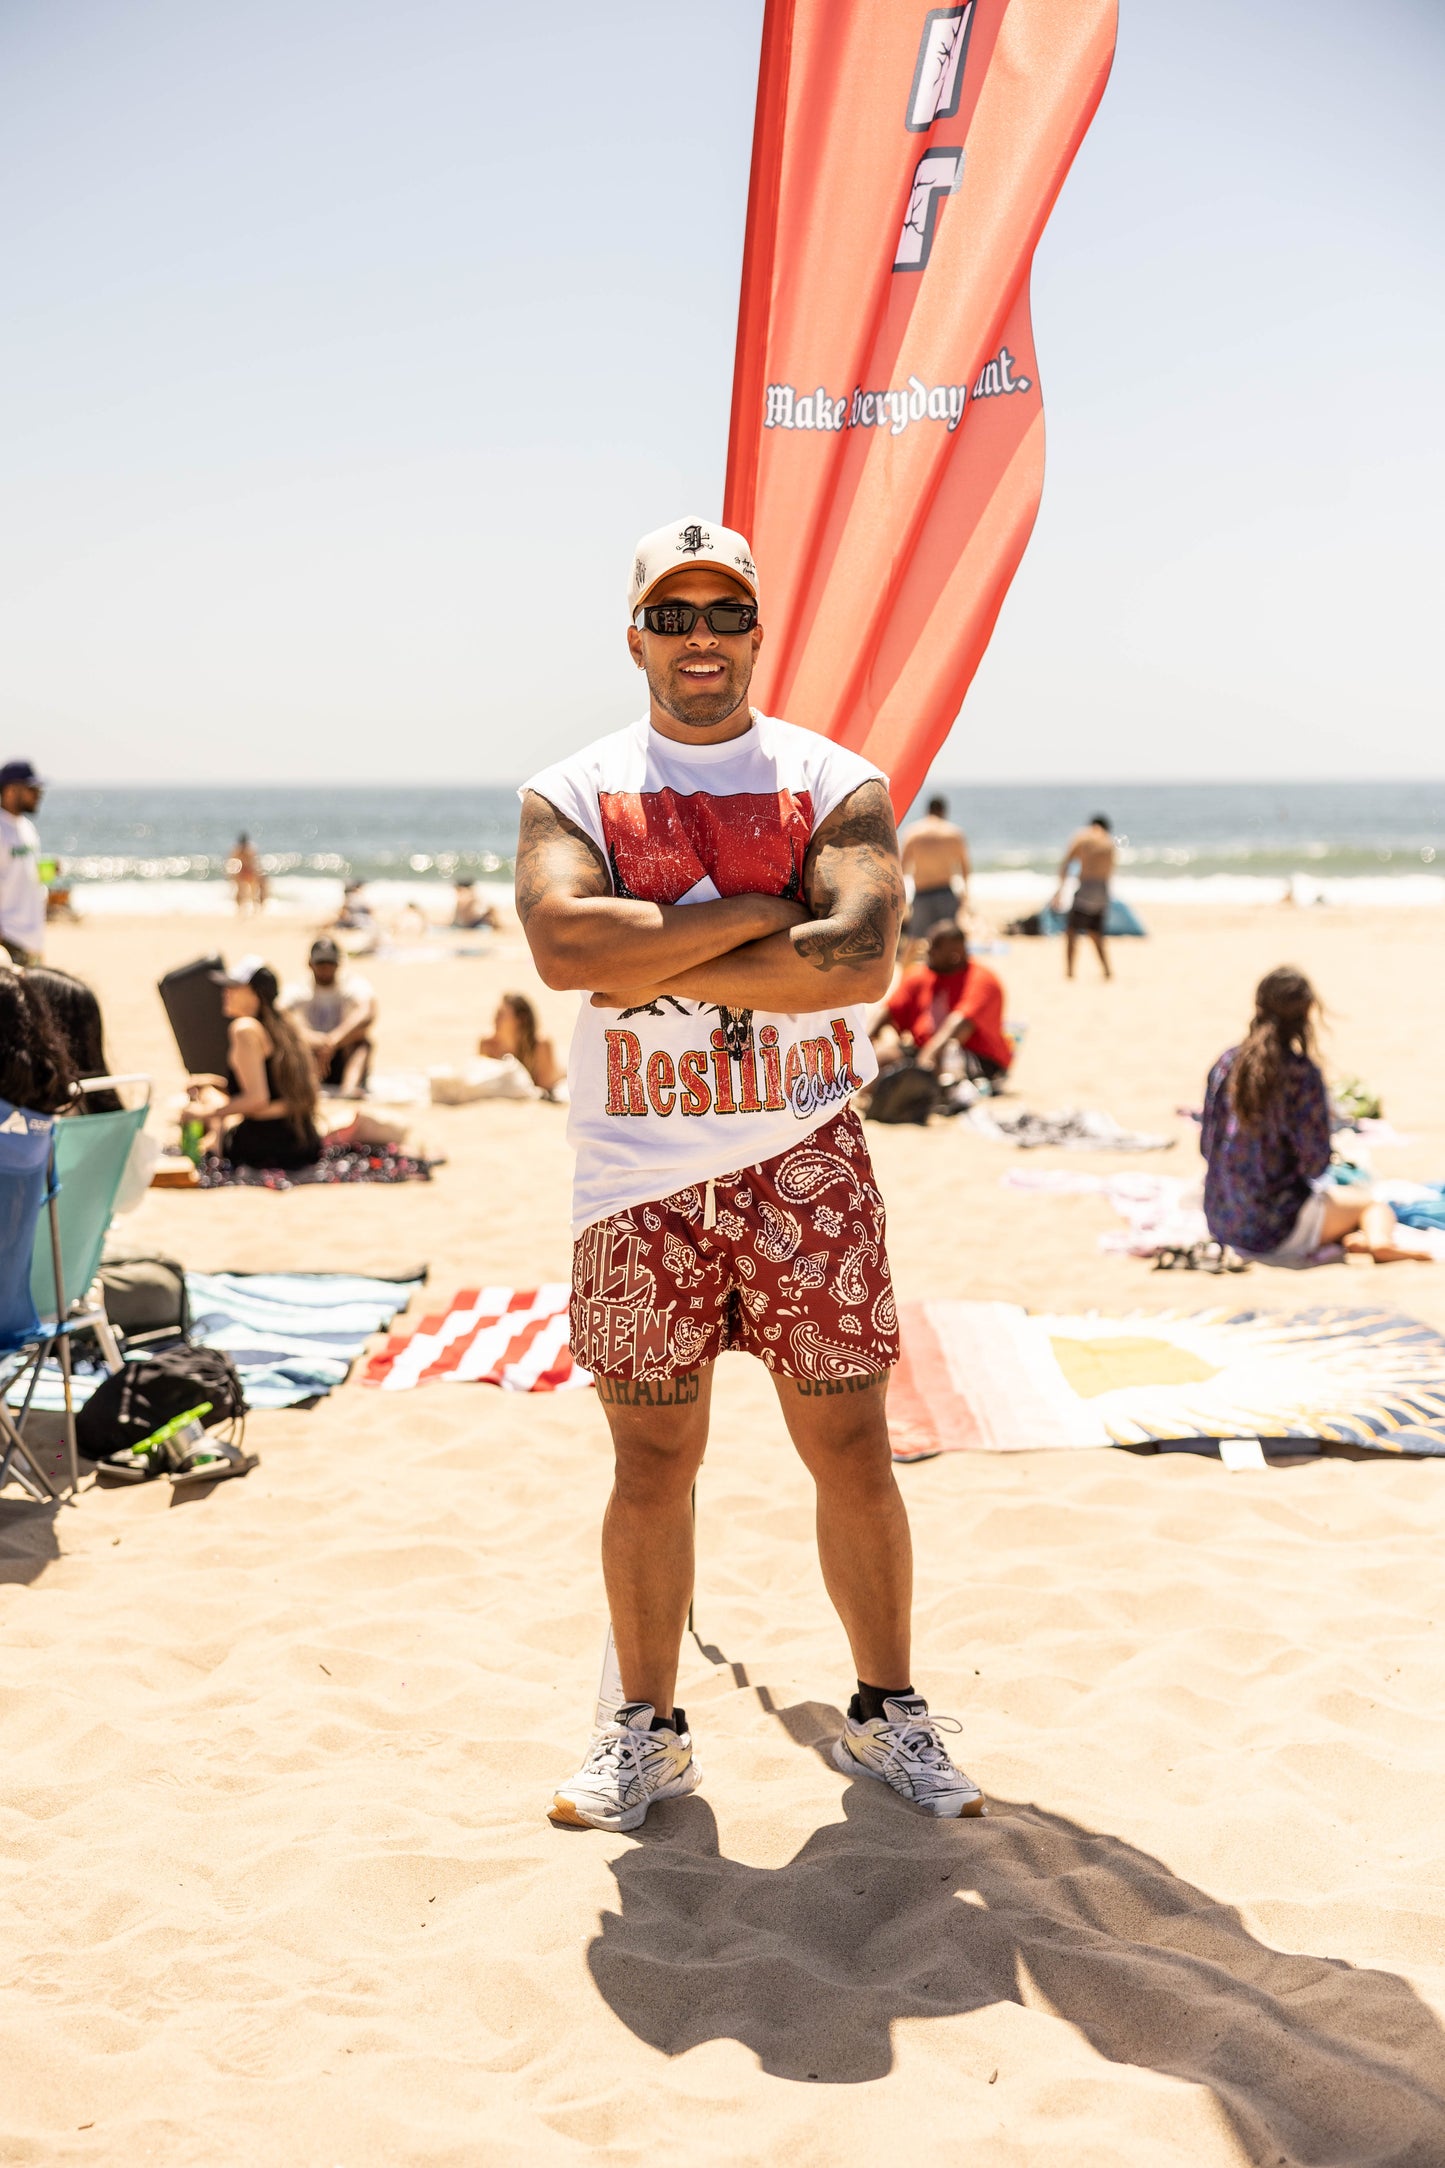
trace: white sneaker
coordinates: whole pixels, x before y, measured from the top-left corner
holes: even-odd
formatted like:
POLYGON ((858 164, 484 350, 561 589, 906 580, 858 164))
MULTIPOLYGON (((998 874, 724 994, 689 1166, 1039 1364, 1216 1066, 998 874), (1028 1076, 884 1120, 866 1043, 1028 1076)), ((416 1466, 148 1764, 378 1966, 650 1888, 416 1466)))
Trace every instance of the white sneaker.
POLYGON ((980 1788, 954 1764, 938 1733, 944 1728, 958 1733, 963 1727, 951 1718, 931 1716, 923 1697, 898 1696, 885 1699, 885 1717, 861 1722, 849 1715, 832 1754, 835 1766, 850 1776, 868 1776, 888 1784, 899 1795, 935 1817, 977 1816, 987 1813, 980 1788))
POLYGON ((681 1711, 682 1728, 651 1729, 655 1712, 649 1703, 629 1703, 618 1708, 614 1720, 596 1733, 580 1771, 557 1791, 548 1817, 557 1826, 628 1831, 640 1826, 655 1801, 689 1795, 701 1784, 701 1773, 681 1711))

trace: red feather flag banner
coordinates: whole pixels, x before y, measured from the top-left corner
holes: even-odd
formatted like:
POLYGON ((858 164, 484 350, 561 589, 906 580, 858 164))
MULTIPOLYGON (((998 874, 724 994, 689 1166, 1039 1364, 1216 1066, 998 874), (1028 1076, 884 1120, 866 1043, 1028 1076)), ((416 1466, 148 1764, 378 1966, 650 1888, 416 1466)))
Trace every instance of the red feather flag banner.
POLYGON ((1028 299, 1032 257, 1047 217, 1104 89, 1114 50, 1117 0, 972 0, 942 8, 892 0, 766 0, 734 383, 724 521, 750 538, 760 574, 766 633, 753 682, 758 706, 859 750, 890 774, 895 807, 905 811, 959 712, 1033 525, 1043 485, 1043 415, 1028 299))

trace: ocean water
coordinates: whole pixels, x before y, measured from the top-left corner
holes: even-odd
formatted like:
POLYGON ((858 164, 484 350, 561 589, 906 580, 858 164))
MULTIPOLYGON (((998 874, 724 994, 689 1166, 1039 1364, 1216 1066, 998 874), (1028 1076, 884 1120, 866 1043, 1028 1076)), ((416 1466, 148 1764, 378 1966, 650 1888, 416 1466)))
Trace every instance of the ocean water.
MULTIPOLYGON (((1031 898, 1047 892, 1066 837, 1095 810, 1108 813, 1120 842, 1120 892, 1141 900, 1344 900, 1445 903, 1445 781, 1371 783, 941 785, 953 815, 968 833, 981 896, 1031 898)), ((374 883, 379 901, 430 897, 460 876, 500 890, 510 886, 518 807, 513 790, 496 786, 300 787, 222 784, 134 788, 57 785, 47 794, 39 820, 45 850, 61 858, 81 909, 202 910, 215 907, 229 851, 241 831, 249 832, 280 901, 311 909, 337 894, 346 877, 374 883)))

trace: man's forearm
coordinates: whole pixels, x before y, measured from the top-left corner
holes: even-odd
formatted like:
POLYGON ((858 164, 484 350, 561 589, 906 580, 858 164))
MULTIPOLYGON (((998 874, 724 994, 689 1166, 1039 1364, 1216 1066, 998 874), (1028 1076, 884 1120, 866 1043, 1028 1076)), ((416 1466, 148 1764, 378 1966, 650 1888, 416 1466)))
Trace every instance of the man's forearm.
POLYGON ((798 914, 798 907, 775 897, 744 895, 686 906, 670 906, 624 898, 594 897, 558 899, 556 906, 534 910, 526 930, 544 982, 555 989, 588 990, 604 986, 654 985, 717 959, 770 933, 798 914))
POLYGON ((891 973, 891 956, 875 954, 871 940, 860 939, 836 921, 817 921, 734 949, 698 966, 668 977, 660 990, 686 998, 737 1008, 750 1008, 788 1013, 809 1013, 835 1004, 853 1005, 877 1002, 886 992, 891 973))

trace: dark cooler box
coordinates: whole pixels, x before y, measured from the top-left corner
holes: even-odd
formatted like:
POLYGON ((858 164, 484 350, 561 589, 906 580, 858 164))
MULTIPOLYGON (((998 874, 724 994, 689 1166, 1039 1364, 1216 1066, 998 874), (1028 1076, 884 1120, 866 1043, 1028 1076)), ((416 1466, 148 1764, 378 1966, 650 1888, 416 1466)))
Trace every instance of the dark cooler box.
POLYGON ((222 1003, 222 988, 212 975, 224 969, 222 959, 214 954, 168 972, 159 983, 159 991, 186 1070, 225 1076, 228 1066, 228 1029, 222 1003))

